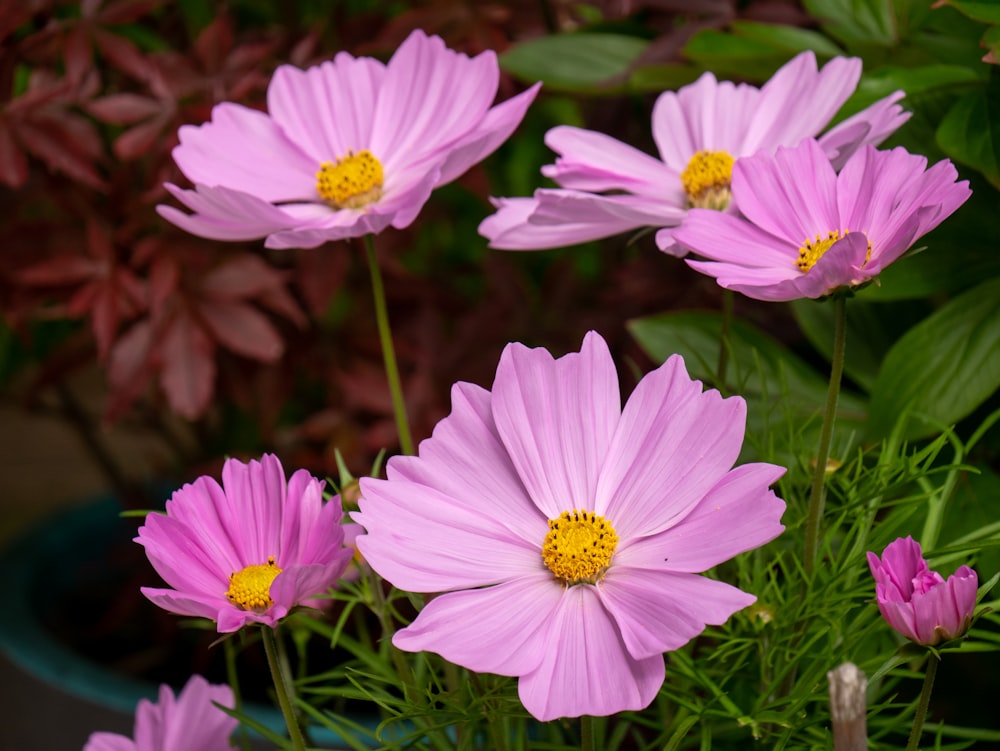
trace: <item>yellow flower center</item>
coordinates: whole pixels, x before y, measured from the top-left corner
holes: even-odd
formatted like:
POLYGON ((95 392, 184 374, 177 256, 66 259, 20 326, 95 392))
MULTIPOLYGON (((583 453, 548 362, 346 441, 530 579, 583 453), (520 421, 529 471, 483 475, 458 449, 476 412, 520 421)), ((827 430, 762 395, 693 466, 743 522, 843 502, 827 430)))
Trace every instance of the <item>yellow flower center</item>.
MULTIPOLYGON (((806 240, 799 249, 799 258, 796 264, 803 273, 810 271, 817 262, 829 249, 834 244, 847 235, 848 231, 833 230, 827 233, 824 238, 817 234, 813 240, 806 240)), ((870 260, 872 248, 869 240, 866 254, 865 263, 870 260)))
POLYGON ((368 149, 355 153, 351 151, 335 162, 322 162, 316 175, 317 183, 317 192, 324 202, 336 209, 351 208, 359 208, 374 202, 382 196, 383 168, 380 162, 368 149))
POLYGON ((697 151, 680 176, 690 207, 723 210, 727 208, 731 200, 731 191, 730 187, 734 158, 725 151, 697 151))
POLYGON ((558 518, 548 520, 549 529, 542 546, 542 560, 556 577, 569 586, 582 583, 596 584, 603 576, 609 566, 618 542, 618 537, 613 527, 601 516, 589 511, 572 510, 563 512, 558 518))
POLYGON ((266 564, 248 566, 237 572, 232 573, 229 579, 229 587, 226 593, 226 598, 240 609, 263 613, 274 604, 269 593, 270 586, 282 569, 277 566, 272 555, 266 564))

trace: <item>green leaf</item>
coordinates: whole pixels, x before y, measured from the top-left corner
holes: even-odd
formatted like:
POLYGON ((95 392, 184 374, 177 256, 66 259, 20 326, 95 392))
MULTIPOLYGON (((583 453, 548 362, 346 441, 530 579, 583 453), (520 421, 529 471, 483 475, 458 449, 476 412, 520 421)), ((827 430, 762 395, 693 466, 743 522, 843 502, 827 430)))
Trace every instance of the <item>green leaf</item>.
POLYGON ((962 97, 949 111, 935 133, 939 145, 952 159, 980 171, 994 186, 1000 188, 1000 73, 994 72, 986 89, 971 92, 962 97))
POLYGON ((884 47, 895 46, 897 39, 895 12, 891 0, 804 0, 805 7, 812 16, 818 19, 830 35, 850 45, 872 45, 884 47))
POLYGON ((677 89, 692 82, 701 74, 700 70, 692 66, 673 63, 662 63, 635 67, 628 80, 628 87, 631 91, 642 92, 659 92, 677 89))
POLYGON ((996 2, 967 2, 956 0, 946 0, 942 4, 950 6, 956 9, 964 15, 978 21, 994 24, 1000 24, 1000 5, 996 2))
MULTIPOLYGON (((776 456, 787 463, 796 461, 795 455, 801 456, 802 444, 811 448, 817 444, 813 434, 818 435, 820 414, 826 397, 827 380, 777 341, 745 321, 735 320, 731 331, 730 358, 727 379, 732 391, 744 397, 748 403, 748 437, 751 443, 763 447, 772 442, 776 456)), ((721 316, 717 313, 684 311, 660 314, 630 321, 627 327, 643 349, 656 361, 663 361, 673 354, 683 355, 690 376, 710 383, 714 382, 721 327, 721 316)), ((864 402, 850 394, 842 393, 838 413, 843 429, 838 435, 849 437, 853 428, 859 429, 865 414, 864 402)), ((844 456, 849 447, 845 443, 836 447, 834 455, 844 456)))
POLYGON ((763 23, 750 21, 734 21, 730 27, 736 35, 768 44, 773 47, 794 54, 811 49, 820 57, 830 58, 843 55, 844 51, 826 36, 818 32, 793 26, 763 23))
POLYGON ((873 388, 867 433, 870 438, 878 439, 889 435, 900 416, 907 415, 903 435, 911 440, 936 433, 939 426, 951 424, 968 415, 1000 386, 1000 279, 993 279, 959 296, 907 332, 887 354, 873 388))
POLYGON ((527 82, 543 81, 546 88, 585 93, 615 93, 625 89, 626 75, 637 58, 648 47, 649 41, 631 36, 608 33, 590 33, 583 32, 542 37, 517 44, 500 55, 500 64, 506 71, 527 82))

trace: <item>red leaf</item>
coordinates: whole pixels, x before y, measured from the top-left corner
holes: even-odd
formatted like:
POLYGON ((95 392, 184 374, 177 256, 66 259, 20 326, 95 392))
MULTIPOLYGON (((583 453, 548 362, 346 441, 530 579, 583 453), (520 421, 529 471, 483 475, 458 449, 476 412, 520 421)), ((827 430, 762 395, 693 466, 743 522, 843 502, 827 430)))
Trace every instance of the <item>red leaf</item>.
POLYGON ((17 282, 29 286, 52 286, 78 284, 90 280, 94 275, 99 264, 90 258, 78 255, 60 254, 18 271, 12 275, 17 282))
POLYGON ((280 335, 264 315, 249 305, 237 303, 224 303, 202 302, 197 309, 208 327, 219 343, 235 353, 253 359, 265 362, 273 362, 280 358, 284 351, 284 344, 280 335))
POLYGON ((163 368, 160 377, 160 383, 172 408, 181 416, 193 420, 202 415, 209 405, 214 389, 215 372, 214 347, 209 337, 185 312, 174 317, 162 340, 163 368))
POLYGON ((156 317, 162 316, 169 300, 176 290, 179 282, 179 270, 176 263, 171 259, 161 257, 154 260, 149 273, 150 293, 150 307, 156 317))
POLYGON ((147 318, 135 324, 121 337, 117 340, 110 352, 108 362, 108 378, 110 389, 106 415, 111 420, 122 414, 146 387, 153 371, 153 329, 151 323, 147 318))
POLYGON ((13 188, 21 187, 27 179, 28 173, 28 164, 24 154, 18 147, 14 140, 6 122, 0 119, 0 181, 13 188))
POLYGON ((303 310, 289 292, 283 287, 277 287, 258 296, 257 300, 262 306, 285 317, 302 330, 308 325, 308 320, 303 310))
POLYGON ((125 24, 134 22, 150 13, 163 5, 164 0, 123 0, 105 7, 99 14, 100 21, 105 24, 125 24))
POLYGON ((117 332, 121 312, 118 291, 115 284, 109 284, 95 285, 95 293, 90 312, 92 330, 97 343, 99 359, 103 360, 107 357, 117 332))
POLYGON ((93 100, 85 104, 85 109, 96 118, 106 123, 117 125, 128 125, 149 118, 162 112, 164 108, 163 101, 130 93, 119 93, 93 100))
POLYGON ((82 24, 77 24, 67 36, 64 46, 64 62, 67 78, 74 82, 80 82, 91 68, 93 63, 91 44, 86 27, 82 24))
POLYGON ((232 49, 233 41, 232 27, 229 18, 223 15, 219 15, 207 26, 203 29, 195 42, 195 54, 208 71, 218 71, 222 66, 222 62, 232 49))
POLYGON ((101 29, 94 29, 94 41, 101 52, 116 68, 139 81, 146 81, 152 73, 152 64, 132 42, 122 37, 101 29))
POLYGON ((238 300, 258 295, 271 288, 283 285, 285 276, 258 257, 247 252, 223 263, 206 274, 201 281, 201 288, 205 296, 221 300, 238 300))
POLYGON ((107 186, 96 171, 92 162, 80 153, 80 142, 73 139, 74 133, 69 132, 66 123, 60 124, 51 121, 36 120, 18 124, 17 135, 23 146, 33 155, 48 165, 51 169, 64 173, 82 183, 96 189, 102 190, 107 186))
POLYGON ((123 160, 129 160, 146 155, 159 140, 165 124, 169 116, 165 114, 149 121, 135 126, 125 132, 114 141, 113 148, 116 156, 123 160))

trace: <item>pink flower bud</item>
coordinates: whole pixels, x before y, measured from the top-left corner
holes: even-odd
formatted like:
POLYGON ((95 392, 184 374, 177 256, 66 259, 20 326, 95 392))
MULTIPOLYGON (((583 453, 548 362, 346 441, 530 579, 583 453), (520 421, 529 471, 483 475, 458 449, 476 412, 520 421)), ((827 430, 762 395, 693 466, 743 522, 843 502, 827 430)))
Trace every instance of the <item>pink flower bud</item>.
POLYGON ((924 645, 932 645, 961 636, 969 627, 976 602, 978 581, 975 571, 964 565, 945 581, 937 572, 930 570, 922 555, 920 544, 908 536, 894 541, 885 548, 881 559, 871 551, 867 555, 870 568, 876 583, 876 595, 879 609, 888 624, 911 641, 924 645))

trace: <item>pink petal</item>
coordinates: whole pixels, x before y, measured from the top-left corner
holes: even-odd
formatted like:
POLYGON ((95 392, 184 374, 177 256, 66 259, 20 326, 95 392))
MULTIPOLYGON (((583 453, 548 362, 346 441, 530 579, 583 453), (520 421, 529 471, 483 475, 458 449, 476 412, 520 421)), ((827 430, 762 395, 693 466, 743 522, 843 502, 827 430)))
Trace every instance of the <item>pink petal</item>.
MULTIPOLYGON (((242 538, 246 559, 243 566, 265 564, 270 556, 277 556, 280 551, 280 535, 286 488, 284 472, 280 462, 274 455, 266 454, 261 459, 244 463, 232 458, 225 462, 222 473, 223 485, 226 496, 232 500, 231 508, 239 510, 239 515, 228 520, 233 534, 237 534, 242 538)), ((289 561, 277 560, 279 566, 288 565, 289 561)))
POLYGON ((660 534, 642 539, 621 548, 615 557, 615 565, 660 569, 677 572, 703 572, 745 551, 761 546, 778 536, 784 529, 780 522, 786 504, 767 487, 785 473, 785 468, 769 464, 758 463, 738 466, 726 474, 682 521, 660 534))
POLYGON ((703 392, 701 382, 690 379, 680 355, 675 355, 642 379, 627 402, 609 447, 597 487, 595 511, 605 516, 615 528, 623 544, 634 537, 656 534, 682 519, 731 468, 741 450, 746 418, 746 403, 739 397, 724 399, 714 390, 703 392))
POLYGON ((815 55, 811 50, 798 55, 779 69, 762 88, 753 119, 747 131, 743 154, 749 155, 761 150, 772 152, 776 146, 796 146, 802 138, 814 136, 824 128, 855 89, 861 74, 862 62, 859 58, 834 58, 818 72, 815 55))
POLYGON ((534 671, 554 642, 549 628, 566 590, 548 571, 505 582, 492 587, 443 594, 429 601, 412 624, 394 634, 393 645, 408 652, 429 651, 439 654, 447 660, 471 670, 510 676, 519 676, 534 671))
POLYGON ((570 353, 555 361, 545 349, 529 349, 518 343, 508 344, 501 357, 492 391, 493 414, 497 430, 524 485, 535 504, 550 520, 566 510, 592 509, 598 480, 620 413, 620 400, 617 373, 606 344, 599 334, 590 331, 585 337, 580 353, 570 353))
POLYGON ((818 235, 825 236, 827 232, 843 229, 837 207, 837 177, 827 157, 813 139, 807 139, 795 148, 779 148, 773 157, 763 153, 739 159, 733 167, 732 190, 740 211, 749 221, 765 231, 798 246, 818 235))
MULTIPOLYGON (((348 152, 370 148, 375 105, 385 74, 385 66, 379 61, 369 58, 355 58, 342 51, 331 61, 303 70, 287 65, 280 66, 275 72, 267 92, 268 108, 271 116, 289 140, 295 143, 312 160, 313 192, 315 197, 315 173, 321 162, 343 158, 348 152)), ((384 160, 384 155, 376 152, 375 157, 384 160)))
POLYGON ((635 659, 650 658, 679 648, 703 631, 708 624, 721 625, 735 612, 753 604, 757 598, 727 584, 701 576, 631 568, 615 564, 607 573, 597 590, 606 609, 614 617, 629 653, 635 659))
POLYGON ((513 534, 491 514, 469 507, 463 499, 454 499, 433 488, 400 480, 390 481, 361 478, 360 512, 352 513, 352 519, 365 527, 367 534, 358 537, 356 542, 362 555, 379 574, 398 588, 413 592, 435 592, 492 585, 527 574, 545 570, 540 551, 542 540, 531 546, 513 534))
POLYGON ((595 588, 590 586, 575 586, 567 589, 551 619, 549 645, 537 670, 521 677, 518 684, 519 696, 525 708, 538 720, 547 721, 563 717, 606 716, 622 711, 643 709, 651 703, 662 685, 665 673, 662 655, 640 660, 634 659, 627 650, 614 620, 604 607, 595 588))
POLYGON ((448 49, 438 36, 430 37, 416 29, 407 38, 389 61, 375 107, 370 148, 380 158, 387 173, 400 169, 407 163, 416 162, 458 140, 477 127, 495 98, 499 81, 499 69, 495 52, 486 51, 472 59, 448 49))
POLYGON ((248 193, 223 187, 212 187, 197 184, 194 191, 182 190, 168 183, 164 187, 194 214, 185 214, 173 206, 157 205, 157 211, 161 217, 192 234, 210 239, 223 240, 254 240, 293 226, 298 223, 285 212, 262 199, 248 193))
POLYGON ((896 103, 906 95, 904 91, 896 91, 841 122, 819 137, 818 142, 838 172, 850 157, 864 145, 878 146, 910 118, 911 113, 905 111, 896 103))
MULTIPOLYGON (((559 126, 549 130, 544 138, 547 146, 560 155, 555 164, 542 168, 543 175, 554 180, 562 187, 576 190, 597 192, 619 190, 656 196, 666 196, 682 192, 678 175, 652 156, 605 134, 571 126, 559 126)), ((678 203, 684 198, 678 194, 678 203)))
POLYGON ((82 751, 138 751, 135 742, 124 736, 118 734, 106 732, 96 732, 91 734, 82 751))
POLYGON ((664 163, 679 175, 697 151, 724 151, 736 158, 748 152, 742 146, 748 125, 756 107, 760 92, 754 86, 736 85, 727 81, 718 82, 713 74, 706 72, 697 81, 674 92, 663 92, 656 101, 652 115, 652 129, 654 138, 664 163))
POLYGON ((388 461, 387 474, 390 481, 408 481, 432 487, 453 498, 462 499, 466 506, 485 515, 492 515, 512 533, 528 543, 540 547, 548 531, 547 519, 534 504, 525 490, 494 425, 489 392, 473 384, 457 383, 452 387, 452 413, 437 424, 432 437, 421 442, 418 457, 394 456, 388 461), (496 514, 498 508, 504 508, 504 514, 496 514))
MULTIPOLYGON (((150 513, 134 540, 144 546, 148 557, 155 570, 168 585, 183 592, 222 595, 228 587, 228 576, 244 566, 235 537, 217 518, 215 509, 209 504, 197 504, 190 516, 203 522, 203 527, 196 526, 174 516, 150 513)), ((186 486, 177 493, 182 493, 193 486, 186 486)))
POLYGON ((223 588, 218 596, 208 596, 183 593, 170 589, 145 587, 141 587, 139 591, 153 603, 167 611, 181 615, 206 618, 212 620, 217 620, 221 612, 231 610, 240 612, 225 599, 223 588))
MULTIPOLYGON (((160 740, 161 744, 147 747, 171 751, 223 751, 230 748, 229 737, 240 722, 218 708, 214 703, 231 708, 235 706, 232 689, 225 685, 212 685, 199 675, 190 678, 164 716, 164 724, 169 728, 160 740)), ((137 717, 137 739, 139 734, 137 717)))
POLYGON ((722 212, 706 209, 691 209, 681 226, 672 231, 672 239, 683 247, 704 258, 750 267, 768 269, 770 273, 779 273, 779 279, 802 273, 795 266, 798 256, 798 245, 792 245, 764 231, 742 219, 722 212), (783 277, 780 271, 770 271, 775 268, 788 270, 783 277))
POLYGON ((489 110, 474 131, 453 146, 441 168, 441 174, 437 184, 441 185, 452 181, 464 173, 472 166, 491 154, 503 143, 507 140, 523 119, 527 109, 534 99, 541 85, 537 83, 525 91, 505 101, 489 110))
POLYGON ((233 103, 222 103, 213 108, 211 121, 198 126, 182 126, 177 133, 181 144, 172 151, 173 159, 186 177, 194 183, 228 188, 251 194, 267 202, 316 199, 316 172, 318 164, 287 139, 278 126, 265 114, 233 103))

